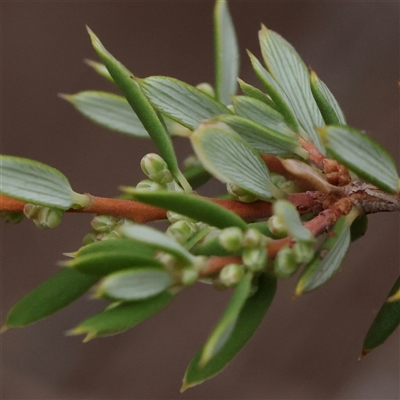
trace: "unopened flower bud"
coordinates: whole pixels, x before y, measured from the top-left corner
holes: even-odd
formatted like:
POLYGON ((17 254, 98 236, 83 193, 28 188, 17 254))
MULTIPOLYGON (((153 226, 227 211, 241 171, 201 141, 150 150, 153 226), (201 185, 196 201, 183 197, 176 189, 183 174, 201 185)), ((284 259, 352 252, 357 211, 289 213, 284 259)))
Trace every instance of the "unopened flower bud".
POLYGON ((249 270, 254 272, 263 270, 265 268, 267 260, 267 251, 265 247, 263 248, 248 248, 243 251, 242 257, 243 263, 249 270))
POLYGON ((172 236, 173 237, 180 243, 184 243, 196 230, 196 229, 195 225, 191 222, 185 220, 181 220, 174 223, 169 226, 166 232, 168 236, 172 236))
POLYGON ((245 274, 243 266, 239 264, 228 264, 220 271, 219 275, 219 279, 222 284, 229 287, 237 285, 241 280, 245 274))
POLYGON ((213 87, 208 83, 201 83, 197 85, 196 84, 196 88, 209 95, 212 97, 215 97, 215 92, 213 87))
POLYGON ((240 187, 233 183, 230 182, 226 184, 226 185, 228 193, 236 197, 243 197, 249 194, 249 193, 247 190, 240 187))
POLYGON ((102 236, 101 240, 116 240, 121 239, 121 237, 119 233, 117 231, 113 230, 113 231, 106 233, 102 236))
POLYGON ((135 190, 144 191, 149 191, 166 190, 166 186, 149 179, 146 179, 141 181, 136 185, 135 190))
POLYGON ((240 250, 243 246, 243 233, 241 229, 237 227, 230 227, 223 230, 222 231, 219 236, 219 242, 224 249, 234 252, 240 250))
POLYGON ((33 220, 37 227, 41 229, 53 228, 57 226, 58 226, 62 219, 64 211, 58 209, 45 207, 42 207, 39 212, 36 218, 33 220))
POLYGON ((298 265, 296 262, 292 249, 289 248, 289 246, 283 246, 279 251, 274 261, 274 271, 277 277, 282 278, 287 278, 291 276, 297 269, 298 265))
POLYGON ((295 258, 297 263, 301 264, 303 263, 307 263, 311 261, 314 255, 314 252, 312 244, 307 242, 303 242, 299 241, 301 242, 296 242, 292 248, 293 252, 295 258))
POLYGON ((264 240, 264 238, 261 232, 256 229, 251 228, 247 230, 246 230, 244 234, 243 245, 245 247, 258 247, 264 240))
POLYGON ((184 286, 189 286, 195 283, 196 283, 197 280, 199 275, 197 271, 193 269, 187 268, 186 268, 181 271, 181 281, 184 286))
POLYGON ((98 240, 97 236, 95 232, 90 232, 83 237, 82 242, 83 246, 93 243, 98 241, 98 240))
POLYGON ((143 157, 140 164, 143 171, 150 179, 158 183, 164 184, 172 181, 173 179, 171 172, 169 171, 167 163, 158 155, 154 153, 149 153, 143 157))
POLYGON ((269 219, 267 223, 270 230, 273 235, 280 237, 284 237, 288 235, 288 231, 287 226, 284 219, 277 215, 272 215, 269 219))
POLYGON ((91 225, 93 229, 97 232, 102 233, 106 233, 111 231, 115 228, 117 224, 117 220, 113 217, 108 215, 100 215, 96 217, 91 221, 91 225))
POLYGON ((26 204, 25 205, 23 211, 24 214, 27 218, 32 219, 37 218, 37 217, 42 206, 41 206, 28 203, 26 204))

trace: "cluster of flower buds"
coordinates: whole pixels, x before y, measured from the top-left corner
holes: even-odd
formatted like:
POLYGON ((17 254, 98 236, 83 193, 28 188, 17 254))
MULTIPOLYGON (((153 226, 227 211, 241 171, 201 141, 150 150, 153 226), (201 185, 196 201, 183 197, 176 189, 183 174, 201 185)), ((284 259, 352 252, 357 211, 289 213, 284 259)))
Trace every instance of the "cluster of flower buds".
POLYGON ((111 216, 107 215, 97 215, 91 222, 91 226, 94 229, 83 238, 83 244, 86 245, 97 241, 104 240, 112 240, 121 238, 119 234, 116 229, 119 226, 125 223, 125 219, 111 216))
POLYGON ((258 200, 258 197, 244 189, 232 183, 227 183, 226 187, 229 194, 239 201, 249 203, 258 200))
POLYGON ((32 219, 36 226, 41 229, 53 228, 59 225, 62 219, 64 212, 63 210, 38 205, 27 203, 24 207, 23 213, 27 218, 32 219))
POLYGON ((314 255, 314 251, 313 247, 315 240, 309 231, 303 227, 300 217, 295 207, 287 201, 283 200, 279 200, 274 205, 274 215, 268 221, 268 225, 271 232, 278 237, 291 236, 295 244, 283 246, 276 256, 273 265, 273 269, 276 276, 282 278, 288 278, 297 271, 298 267, 302 264, 310 262, 314 255))
POLYGON ((270 172, 270 177, 273 184, 287 194, 299 192, 299 188, 296 182, 288 179, 282 175, 278 174, 279 173, 270 172))
POLYGON ((242 264, 231 263, 227 265, 221 270, 216 283, 228 287, 237 285, 244 276, 246 271, 257 272, 264 270, 266 268, 268 256, 267 251, 267 238, 259 231, 251 228, 244 232, 240 229, 235 227, 230 227, 221 231, 218 237, 219 244, 227 251, 235 253, 241 253, 242 259, 242 264))

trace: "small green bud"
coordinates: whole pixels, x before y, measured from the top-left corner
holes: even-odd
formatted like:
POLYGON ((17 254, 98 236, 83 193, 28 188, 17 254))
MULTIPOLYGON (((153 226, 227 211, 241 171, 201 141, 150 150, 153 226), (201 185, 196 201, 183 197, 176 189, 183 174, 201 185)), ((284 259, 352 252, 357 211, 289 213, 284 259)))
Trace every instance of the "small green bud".
POLYGON ((239 201, 248 203, 256 201, 258 198, 254 194, 250 193, 246 190, 232 183, 228 183, 226 187, 227 187, 227 189, 228 193, 237 198, 239 201))
POLYGON ((168 211, 166 215, 171 224, 183 220, 191 222, 193 222, 196 220, 190 219, 190 218, 178 213, 172 211, 168 211))
POLYGON ((62 219, 64 212, 61 210, 53 208, 43 207, 42 207, 39 212, 37 216, 37 218, 33 219, 34 222, 39 229, 43 229, 52 228, 58 226, 62 219))
POLYGON ((121 237, 119 233, 117 231, 113 230, 113 231, 106 233, 102 236, 101 240, 116 240, 121 239, 121 237))
POLYGON ((274 271, 277 277, 282 278, 287 278, 291 276, 297 269, 298 265, 296 262, 292 249, 287 246, 282 247, 278 253, 274 261, 274 271))
POLYGON ((169 226, 166 232, 168 236, 172 237, 180 243, 184 243, 196 230, 195 224, 191 222, 185 220, 181 220, 174 223, 169 226))
POLYGON ((186 169, 193 167, 196 167, 202 165, 197 156, 193 154, 184 159, 183 164, 186 169))
POLYGON ((107 215, 98 215, 91 221, 91 225, 94 230, 99 233, 106 233, 111 231, 116 227, 118 222, 114 217, 107 215))
POLYGON ((311 243, 303 242, 300 241, 295 243, 292 249, 296 262, 300 264, 303 263, 307 263, 311 261, 314 255, 314 252, 313 247, 311 243))
POLYGON ((264 248, 248 248, 243 251, 242 257, 243 263, 249 270, 254 272, 263 270, 265 268, 267 261, 267 250, 264 246, 264 248))
POLYGON ((149 179, 146 179, 141 181, 136 185, 135 190, 144 191, 149 191, 166 190, 166 186, 149 179))
POLYGON ((209 95, 212 97, 215 97, 215 92, 213 87, 208 83, 201 83, 197 85, 196 84, 196 88, 209 95))
POLYGON ((243 277, 245 273, 243 266, 239 264, 228 264, 220 271, 219 275, 219 279, 222 284, 229 287, 237 285, 241 280, 243 277))
POLYGON ((260 246, 264 241, 265 243, 265 239, 261 232, 256 229, 251 228, 247 230, 246 230, 244 234, 243 246, 246 247, 256 247, 260 246))
POLYGON ((192 266, 192 270, 193 269, 198 272, 200 272, 204 266, 207 260, 207 257, 205 256, 195 256, 194 259, 192 266))
POLYGON ((143 157, 140 164, 143 171, 150 179, 158 183, 164 184, 173 181, 172 173, 169 171, 167 163, 158 155, 154 153, 149 153, 143 157))
POLYGON ((274 215, 269 218, 267 223, 270 230, 273 235, 280 237, 284 237, 288 235, 288 231, 287 226, 284 219, 277 215, 274 215))
POLYGON ((196 283, 197 280, 199 275, 197 271, 193 269, 187 268, 186 268, 181 271, 181 281, 184 286, 189 286, 195 283, 196 283))
POLYGON ((219 242, 226 250, 234 252, 240 250, 243 246, 243 237, 244 237, 243 233, 241 229, 237 227, 230 227, 223 230, 222 230, 219 236, 219 242))
POLYGON ((42 206, 41 206, 28 203, 26 204, 25 205, 23 211, 24 214, 27 218, 32 219, 37 218, 37 217, 42 206))
POLYGON ((280 188, 287 180, 284 176, 276 173, 270 173, 271 182, 276 186, 280 188))
POLYGON ((98 241, 97 235, 96 232, 90 232, 83 237, 82 242, 82 243, 84 246, 98 241))

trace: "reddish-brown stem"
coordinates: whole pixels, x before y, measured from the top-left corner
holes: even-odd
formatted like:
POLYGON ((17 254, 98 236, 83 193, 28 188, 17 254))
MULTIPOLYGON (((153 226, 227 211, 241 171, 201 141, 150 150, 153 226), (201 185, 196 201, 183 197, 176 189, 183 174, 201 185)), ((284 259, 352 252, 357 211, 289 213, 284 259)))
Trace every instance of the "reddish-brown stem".
POLYGON ((302 148, 305 150, 309 152, 309 160, 319 168, 322 170, 324 169, 324 163, 325 157, 316 147, 314 143, 305 141, 303 138, 299 137, 299 142, 302 148))

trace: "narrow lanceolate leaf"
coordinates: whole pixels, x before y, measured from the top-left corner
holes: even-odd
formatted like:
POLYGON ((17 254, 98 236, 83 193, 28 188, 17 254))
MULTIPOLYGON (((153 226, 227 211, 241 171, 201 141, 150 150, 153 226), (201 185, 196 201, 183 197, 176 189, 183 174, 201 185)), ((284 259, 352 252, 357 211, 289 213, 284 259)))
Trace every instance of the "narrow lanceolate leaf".
POLYGON ((322 144, 319 136, 315 128, 324 126, 324 121, 312 94, 310 85, 308 69, 294 48, 284 39, 278 34, 270 30, 263 26, 259 33, 259 37, 262 54, 266 65, 270 73, 278 83, 289 98, 294 112, 303 129, 314 142, 319 149, 322 149, 322 144))
POLYGON ((328 237, 318 249, 314 257, 304 270, 298 283, 295 292, 297 296, 315 289, 328 281, 339 268, 350 243, 350 228, 345 216, 342 216, 336 223, 328 235, 328 237))
POLYGON ((199 384, 221 372, 227 365, 238 353, 256 331, 263 319, 273 299, 276 289, 276 279, 263 274, 258 279, 258 289, 256 293, 247 299, 243 305, 229 336, 221 346, 218 352, 203 366, 200 365, 200 361, 205 348, 204 346, 195 356, 190 363, 186 371, 181 392, 191 387, 199 384))
POLYGON ((228 130, 228 128, 224 129, 215 124, 208 123, 201 126, 195 131, 191 137, 192 145, 198 157, 201 161, 203 165, 210 173, 223 182, 227 183, 231 182, 263 199, 269 199, 272 197, 281 197, 283 194, 271 182, 268 169, 255 150, 251 148, 249 144, 237 134, 228 130))
POLYGON ((355 129, 342 125, 344 126, 328 126, 321 129, 320 131, 329 154, 334 158, 351 170, 355 172, 359 177, 385 191, 391 193, 397 192, 400 188, 398 176, 395 163, 391 156, 383 147, 363 133, 355 129))
POLYGON ((114 81, 105 65, 101 63, 89 59, 85 59, 84 62, 92 68, 96 72, 101 76, 113 83, 114 83, 114 81))
POLYGON ((184 263, 190 264, 193 260, 193 256, 183 247, 174 240, 170 238, 163 233, 153 228, 144 225, 130 224, 126 223, 119 228, 118 229, 122 236, 140 243, 146 244, 154 248, 154 249, 164 251, 175 256, 184 263))
POLYGON ((3 329, 25 326, 49 316, 76 300, 89 290, 100 278, 86 275, 74 270, 65 268, 47 280, 30 292, 16 303, 11 309, 8 314, 3 329))
POLYGON ((172 300, 174 296, 166 292, 159 295, 142 301, 132 302, 124 302, 112 308, 106 310, 89 318, 81 323, 75 328, 68 332, 68 334, 75 335, 86 334, 84 341, 85 342, 95 338, 122 333, 144 321, 165 308, 172 300))
POLYGON ((122 133, 141 138, 149 138, 147 131, 125 98, 111 93, 96 91, 86 91, 71 95, 59 95, 63 98, 68 101, 80 112, 85 116, 94 122, 106 128, 122 133))
POLYGON ((277 111, 262 101, 245 96, 234 96, 233 103, 235 111, 238 116, 244 117, 278 132, 288 136, 295 137, 296 135, 294 131, 289 128, 285 121, 284 117, 277 111))
POLYGON ((72 189, 67 178, 60 172, 56 169, 42 163, 28 159, 11 156, 0 155, 0 166, 1 172, 0 189, 0 193, 17 199, 36 204, 63 209, 68 209, 73 205, 75 194, 72 189))
POLYGON ((229 338, 235 326, 238 317, 250 293, 251 289, 252 273, 247 273, 247 274, 238 285, 224 313, 211 334, 204 346, 202 352, 199 362, 199 367, 205 367, 210 360, 217 355, 229 338))
POLYGON ((230 96, 236 93, 237 87, 237 77, 239 73, 239 52, 235 30, 226 0, 217 0, 214 10, 214 32, 215 52, 216 98, 224 104, 230 104, 231 101, 230 96))
MULTIPOLYGON (((389 336, 393 333, 400 323, 400 301, 390 302, 386 301, 382 306, 372 324, 364 340, 362 355, 362 357, 378 346, 384 343, 389 336)), ((388 297, 391 298, 394 294, 400 290, 400 277, 399 277, 390 291, 388 297)))
POLYGON ((243 93, 247 96, 255 99, 261 101, 271 107, 275 109, 276 107, 274 103, 270 97, 263 92, 257 88, 247 83, 240 79, 238 79, 238 82, 243 93))
POLYGON ((129 301, 140 300, 155 296, 163 292, 172 284, 172 280, 170 274, 162 268, 157 268, 150 266, 145 266, 138 268, 133 268, 116 272, 105 277, 98 286, 96 292, 96 297, 102 297, 118 301, 129 301))
MULTIPOLYGON (((79 257, 71 261, 64 262, 65 266, 75 269, 83 273, 93 275, 104 276, 117 271, 133 267, 150 266, 155 266, 162 267, 161 263, 155 259, 153 254, 144 254, 139 252, 127 252, 125 251, 121 252, 117 251, 107 252, 102 251, 88 255, 79 257)), ((145 247, 141 244, 136 247, 140 246, 145 247)))
POLYGON ((246 222, 233 212, 228 210, 217 204, 198 196, 175 192, 160 191, 155 192, 133 191, 134 200, 172 211, 206 223, 221 229, 233 226, 246 230, 247 226, 246 222))
POLYGON ((368 226, 368 217, 367 215, 363 215, 356 219, 355 219, 350 228, 351 230, 351 242, 353 242, 364 236, 367 230, 368 226))
POLYGON ((188 128, 192 130, 196 129, 200 123, 204 120, 210 119, 216 115, 230 113, 230 111, 226 106, 219 102, 209 95, 202 91, 177 79, 160 76, 152 76, 140 81, 143 91, 154 106, 164 114, 188 128))
POLYGON ((345 117, 337 101, 329 89, 324 82, 320 80, 315 71, 311 71, 310 76, 311 87, 312 93, 318 106, 320 110, 324 120, 327 125, 336 124, 346 124, 345 117))
POLYGON ((164 127, 156 112, 144 94, 132 73, 128 70, 117 60, 106 49, 95 34, 88 28, 88 31, 94 48, 101 60, 105 65, 114 81, 120 89, 128 102, 132 108, 156 145, 162 157, 167 163, 171 172, 175 175, 186 191, 190 192, 191 188, 179 169, 177 160, 171 139, 164 127))
POLYGON ((308 158, 308 152, 301 148, 298 141, 294 138, 283 134, 245 118, 232 115, 224 115, 217 118, 217 120, 223 122, 236 132, 251 145, 251 147, 262 153, 280 156, 288 156, 296 154, 303 156, 303 158, 308 158))
POLYGON ((252 54, 248 52, 253 68, 256 74, 259 79, 276 106, 277 111, 281 113, 284 118, 286 122, 295 132, 299 132, 300 128, 299 123, 296 117, 290 101, 288 97, 279 85, 271 75, 262 65, 258 59, 252 54))

